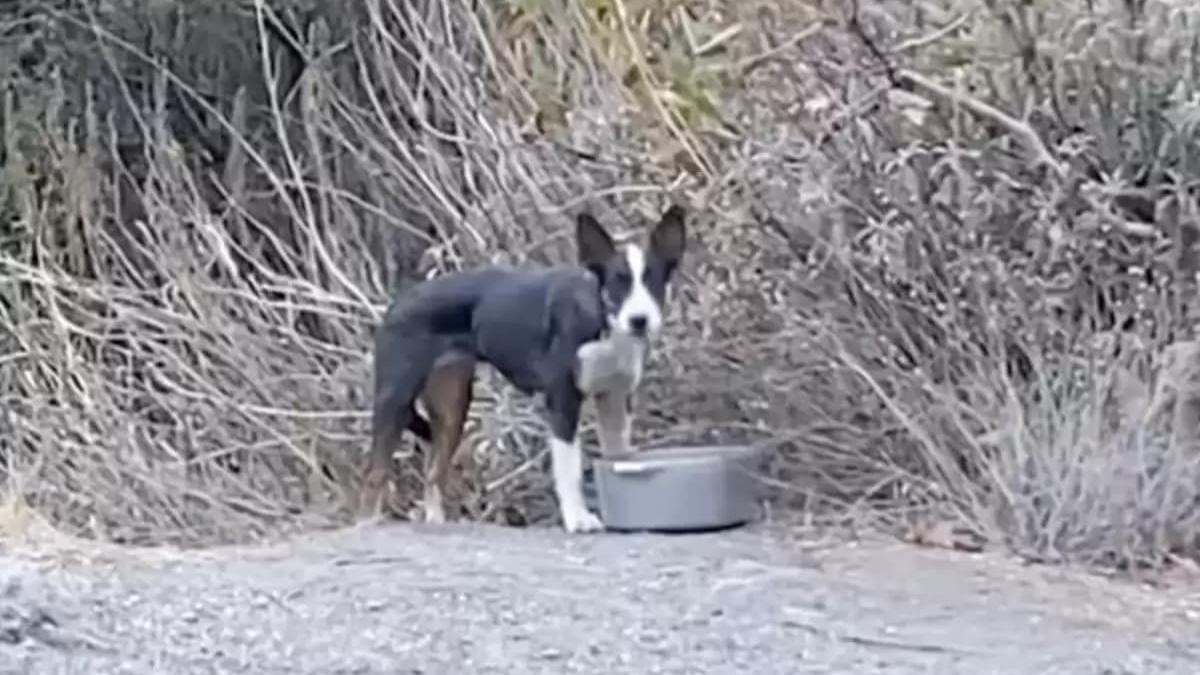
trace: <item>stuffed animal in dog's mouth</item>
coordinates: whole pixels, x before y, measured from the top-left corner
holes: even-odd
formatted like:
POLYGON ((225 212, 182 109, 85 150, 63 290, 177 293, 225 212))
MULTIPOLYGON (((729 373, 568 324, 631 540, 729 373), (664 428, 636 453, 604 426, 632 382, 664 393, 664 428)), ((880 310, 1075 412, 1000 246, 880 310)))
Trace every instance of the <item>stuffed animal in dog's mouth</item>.
POLYGON ((643 340, 625 335, 616 335, 584 344, 577 349, 576 383, 581 392, 590 395, 618 392, 630 392, 636 388, 641 378, 646 346, 643 340))

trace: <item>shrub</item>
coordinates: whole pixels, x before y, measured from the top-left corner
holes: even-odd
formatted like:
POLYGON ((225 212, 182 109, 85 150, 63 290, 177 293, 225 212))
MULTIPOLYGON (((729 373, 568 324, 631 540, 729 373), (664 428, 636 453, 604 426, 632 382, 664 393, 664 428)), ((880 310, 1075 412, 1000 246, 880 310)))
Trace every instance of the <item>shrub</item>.
MULTIPOLYGON (((655 353, 636 433, 642 443, 723 436, 768 444, 781 508, 903 507, 946 514, 1026 555, 1128 564, 1157 562, 1196 533, 1191 297, 1195 297, 1194 136, 1197 55, 1190 31, 1199 11, 1182 2, 1025 3, 1005 0, 835 3, 522 0, 484 3, 371 0, 356 4, 287 1, 269 7, 242 3, 77 3, 40 11, 16 2, 5 25, 0 274, 6 423, 4 483, 68 530, 127 541, 203 543, 246 538, 274 528, 340 523, 367 428, 370 332, 391 292, 424 276, 484 263, 569 260, 571 213, 588 206, 604 221, 636 231, 671 198, 691 205, 693 242, 663 346, 655 353)), ((553 513, 534 408, 487 375, 481 383, 459 496, 469 518, 530 523, 553 513)))

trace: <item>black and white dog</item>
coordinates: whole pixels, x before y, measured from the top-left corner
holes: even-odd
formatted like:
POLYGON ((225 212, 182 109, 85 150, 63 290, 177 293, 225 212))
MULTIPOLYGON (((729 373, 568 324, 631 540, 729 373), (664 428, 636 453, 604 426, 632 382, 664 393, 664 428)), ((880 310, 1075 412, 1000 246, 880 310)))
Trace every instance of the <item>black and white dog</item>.
POLYGON ((629 450, 632 390, 640 379, 645 344, 661 329, 669 283, 684 254, 686 238, 683 208, 672 205, 650 232, 647 244, 630 243, 620 247, 590 214, 579 214, 576 225, 578 264, 539 268, 489 268, 446 276, 420 283, 394 298, 376 335, 371 449, 361 506, 364 515, 381 510, 384 490, 392 475, 391 455, 406 428, 428 444, 425 514, 427 522, 444 522, 443 487, 450 461, 460 441, 471 398, 476 363, 488 363, 523 394, 542 394, 549 429, 553 479, 564 528, 571 533, 601 530, 604 524, 586 507, 582 490, 582 453, 578 432, 582 401, 590 395, 596 408, 602 453, 609 454, 629 450), (627 390, 584 393, 579 386, 580 349, 607 338, 638 346, 636 371, 627 390), (426 417, 415 410, 418 399, 424 405, 426 417))

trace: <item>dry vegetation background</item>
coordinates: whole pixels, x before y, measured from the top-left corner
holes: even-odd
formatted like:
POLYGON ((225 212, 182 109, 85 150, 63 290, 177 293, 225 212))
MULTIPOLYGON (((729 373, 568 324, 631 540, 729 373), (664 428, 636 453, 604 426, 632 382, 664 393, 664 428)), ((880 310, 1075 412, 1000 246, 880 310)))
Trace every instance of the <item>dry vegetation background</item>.
MULTIPOLYGON (((489 263, 570 259, 572 214, 589 207, 610 227, 638 231, 673 198, 691 206, 692 246, 634 433, 644 443, 732 436, 768 445, 775 508, 892 515, 932 511, 1028 557, 1150 565, 1196 549, 1200 471, 1191 445, 1200 411, 1195 325, 1200 8, 1185 0, 895 0, 495 0, 80 1, 3 3, 0 14, 0 492, 72 533, 124 542, 203 544, 343 522, 367 434, 371 332, 392 291, 426 275, 489 263)), ((528 523, 554 515, 540 427, 531 404, 485 375, 453 497, 469 518, 528 523)), ((409 456, 411 499, 418 495, 418 458, 409 456)))

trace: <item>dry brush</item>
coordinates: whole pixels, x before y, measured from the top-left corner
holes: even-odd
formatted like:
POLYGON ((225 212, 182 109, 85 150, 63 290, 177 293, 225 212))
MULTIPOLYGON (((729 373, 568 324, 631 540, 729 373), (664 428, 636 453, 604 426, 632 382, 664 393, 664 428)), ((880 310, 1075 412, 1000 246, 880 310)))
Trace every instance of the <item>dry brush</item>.
MULTIPOLYGON (((1191 36, 1200 11, 1181 1, 1036 3, 993 0, 903 2, 536 0, 484 3, 385 0, 264 2, 158 3, 109 2, 14 3, 0 19, 0 74, 4 79, 0 173, 0 388, 4 399, 0 478, 7 492, 70 531, 122 541, 207 543, 342 521, 366 434, 370 332, 391 292, 424 276, 487 263, 568 260, 571 214, 591 207, 606 224, 635 232, 671 198, 691 205, 694 243, 640 410, 640 442, 728 437, 766 444, 777 507, 892 515, 934 511, 1031 557, 1145 564, 1195 546, 1197 480, 1194 324, 1197 159, 1193 155, 1200 57, 1191 36)), ((523 523, 553 514, 536 410, 485 372, 456 491, 465 517, 523 523)))

